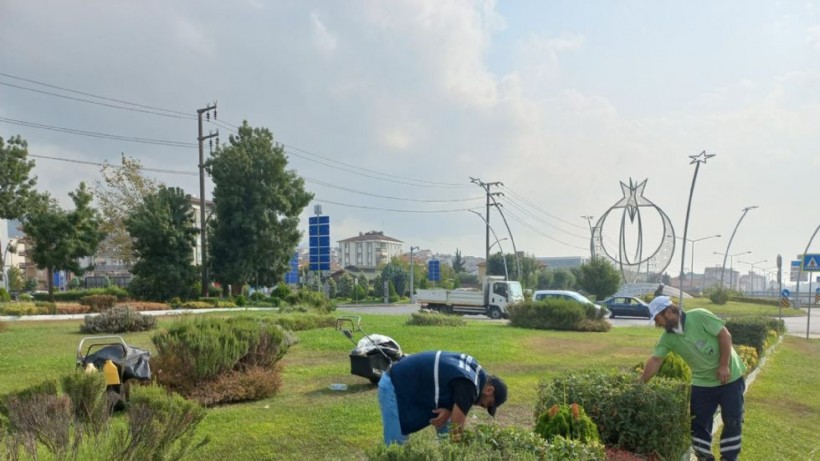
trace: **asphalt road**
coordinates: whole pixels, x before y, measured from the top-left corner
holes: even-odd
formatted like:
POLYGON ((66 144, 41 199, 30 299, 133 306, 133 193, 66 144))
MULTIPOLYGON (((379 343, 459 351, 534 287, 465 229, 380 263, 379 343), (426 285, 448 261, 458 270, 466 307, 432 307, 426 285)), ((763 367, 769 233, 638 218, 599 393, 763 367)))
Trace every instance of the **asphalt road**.
MULTIPOLYGON (((409 315, 420 308, 415 304, 360 304, 358 305, 342 305, 337 307, 336 313, 363 314, 409 315)), ((809 328, 809 338, 820 338, 820 308, 813 308, 811 312, 811 319, 807 316, 793 317, 783 317, 787 330, 787 334, 806 338, 807 324, 809 328)), ((608 319, 614 327, 629 326, 654 326, 645 318, 629 318, 617 317, 613 319, 608 319)), ((504 322, 504 320, 492 320, 482 315, 467 315, 466 318, 479 319, 484 319, 488 321, 504 322)))

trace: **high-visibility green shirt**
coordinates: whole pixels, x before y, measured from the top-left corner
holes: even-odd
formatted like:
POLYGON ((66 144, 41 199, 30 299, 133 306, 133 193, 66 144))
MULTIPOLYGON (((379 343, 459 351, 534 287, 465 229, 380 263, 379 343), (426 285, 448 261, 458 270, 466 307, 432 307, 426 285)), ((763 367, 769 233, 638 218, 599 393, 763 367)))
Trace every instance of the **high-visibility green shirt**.
MULTIPOLYGON (((674 333, 664 332, 655 347, 653 356, 663 358, 671 351, 682 357, 692 370, 692 386, 714 387, 721 384, 717 376, 720 357, 718 334, 724 326, 725 322, 709 311, 704 309, 693 309, 681 314, 682 333, 674 333)), ((743 376, 746 366, 732 347, 729 365, 730 371, 730 383, 743 376)))

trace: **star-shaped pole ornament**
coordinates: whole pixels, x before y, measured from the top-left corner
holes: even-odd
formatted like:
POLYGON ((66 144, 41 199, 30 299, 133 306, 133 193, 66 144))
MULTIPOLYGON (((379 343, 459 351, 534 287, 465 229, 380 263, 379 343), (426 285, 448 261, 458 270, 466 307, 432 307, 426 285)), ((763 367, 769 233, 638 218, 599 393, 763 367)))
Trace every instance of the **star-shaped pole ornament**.
POLYGON ((640 206, 645 199, 644 199, 643 195, 647 180, 640 182, 641 183, 635 182, 630 177, 628 186, 625 182, 620 182, 621 187, 624 197, 619 204, 623 204, 627 211, 631 222, 633 222, 639 206, 640 206))
POLYGON ((699 163, 703 163, 705 164, 707 159, 714 157, 717 154, 707 154, 706 151, 702 151, 701 153, 697 155, 692 155, 688 157, 692 159, 693 160, 689 163, 692 164, 699 163))
MULTIPOLYGON (((681 264, 679 284, 679 306, 682 311, 683 308, 684 301, 683 292, 684 269, 685 259, 685 254, 689 219, 691 208, 692 197, 700 165, 706 163, 707 159, 714 157, 717 154, 707 154, 705 150, 698 154, 689 156, 691 160, 690 164, 696 164, 690 189, 684 228, 683 233, 683 242, 681 253, 681 264)), ((689 269, 694 272, 694 268, 689 269)))

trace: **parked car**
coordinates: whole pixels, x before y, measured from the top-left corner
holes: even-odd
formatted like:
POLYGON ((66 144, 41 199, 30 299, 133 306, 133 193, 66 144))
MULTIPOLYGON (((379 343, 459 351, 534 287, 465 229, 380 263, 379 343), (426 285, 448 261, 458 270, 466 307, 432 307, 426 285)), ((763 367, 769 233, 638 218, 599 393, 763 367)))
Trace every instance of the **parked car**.
POLYGON ((577 292, 565 290, 538 290, 533 293, 533 301, 539 301, 547 299, 561 299, 573 301, 583 305, 590 305, 594 306, 598 310, 602 309, 600 305, 594 303, 584 296, 577 292))
POLYGON ((605 300, 601 303, 610 311, 610 318, 613 318, 617 316, 644 317, 648 318, 650 317, 648 304, 639 298, 622 296, 615 296, 605 300))

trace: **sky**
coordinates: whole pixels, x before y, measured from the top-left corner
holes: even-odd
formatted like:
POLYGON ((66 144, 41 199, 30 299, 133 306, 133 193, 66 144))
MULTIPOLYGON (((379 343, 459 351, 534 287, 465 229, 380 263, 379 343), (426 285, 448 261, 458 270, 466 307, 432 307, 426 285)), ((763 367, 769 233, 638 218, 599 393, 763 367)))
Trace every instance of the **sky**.
MULTIPOLYGON (((589 256, 590 229, 603 215, 604 245, 616 256, 622 236, 632 259, 653 253, 665 236, 657 210, 641 206, 634 222, 619 208, 606 212, 624 198, 621 183, 646 181, 642 196, 669 216, 677 242, 666 272, 690 271, 693 243, 695 272, 722 264, 727 248, 736 271, 772 269, 779 253, 787 263, 803 252, 820 221, 817 189, 820 173, 820 1, 743 2, 374 0, 324 1, 47 1, 0 0, 0 137, 20 135, 28 141, 39 185, 69 207, 68 193, 84 181, 90 185, 100 180, 100 163, 118 163, 122 153, 140 161, 149 176, 199 197, 196 110, 216 101, 219 121, 204 124, 224 141, 241 121, 270 130, 316 199, 303 211, 303 232, 316 204, 331 218, 332 241, 374 230, 437 254, 485 255, 485 189, 475 182, 491 183, 504 218, 494 207, 490 214, 493 248, 539 256, 589 256), (680 251, 691 190, 686 253, 680 251), (691 157, 704 152, 715 156, 694 165, 691 157), (643 247, 637 246, 640 223, 643 247)), ((809 250, 820 253, 820 237, 809 250)), ((207 199, 213 183, 206 181, 207 199)))

